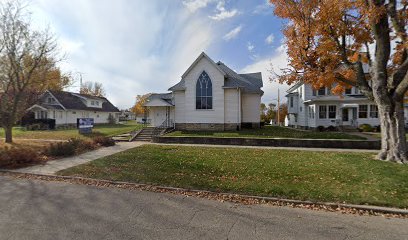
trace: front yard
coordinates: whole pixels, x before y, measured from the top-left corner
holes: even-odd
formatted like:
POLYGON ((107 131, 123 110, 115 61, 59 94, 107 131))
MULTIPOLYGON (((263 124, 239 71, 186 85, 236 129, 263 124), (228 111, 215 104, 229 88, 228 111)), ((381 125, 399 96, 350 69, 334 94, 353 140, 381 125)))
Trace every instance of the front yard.
MULTIPOLYGON (((78 134, 78 129, 64 129, 56 130, 34 131, 28 131, 21 128, 14 128, 13 133, 13 137, 16 139, 45 139, 66 140, 72 138, 86 138, 86 136, 78 134)), ((97 132, 101 135, 109 137, 112 136, 124 133, 127 133, 131 131, 140 129, 144 126, 133 121, 130 121, 124 124, 107 125, 95 125, 93 132, 97 132)), ((4 129, 0 128, 0 138, 4 138, 4 129)))
POLYGON ((260 129, 243 129, 240 131, 213 132, 209 131, 205 132, 201 131, 175 131, 168 134, 165 136, 179 136, 202 137, 235 137, 258 138, 291 138, 314 139, 359 139, 363 140, 365 138, 341 132, 327 132, 307 131, 288 128, 276 126, 266 126, 260 129))
POLYGON ((175 146, 146 145, 117 154, 96 160, 88 164, 61 171, 58 175, 68 175, 122 181, 207 190, 296 199, 341 202, 357 204, 367 204, 408 208, 408 165, 399 165, 373 160, 373 153, 321 152, 260 149, 251 149, 175 146))

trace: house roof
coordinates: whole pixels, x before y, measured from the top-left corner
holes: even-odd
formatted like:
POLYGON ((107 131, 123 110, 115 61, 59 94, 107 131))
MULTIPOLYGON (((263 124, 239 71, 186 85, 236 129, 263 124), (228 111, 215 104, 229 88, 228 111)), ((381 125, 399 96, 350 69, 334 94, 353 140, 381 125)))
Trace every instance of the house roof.
POLYGON ((176 84, 169 89, 169 91, 181 91, 185 90, 185 82, 184 78, 191 69, 197 64, 200 59, 204 57, 208 59, 224 76, 225 81, 223 88, 242 88, 243 92, 264 94, 261 89, 263 86, 262 75, 260 72, 254 73, 239 74, 237 73, 220 61, 216 63, 203 52, 196 60, 183 75, 181 81, 176 84))
POLYGON ((152 101, 158 100, 161 102, 160 106, 174 106, 174 101, 172 93, 152 93, 148 98, 145 104, 143 105, 148 106, 153 106, 148 104, 150 103, 148 102, 154 102, 152 101))
POLYGON ((291 93, 291 92, 299 87, 305 83, 302 82, 298 82, 296 83, 292 86, 285 92, 290 93, 291 93))
MULTIPOLYGON (((120 112, 109 100, 104 97, 97 97, 85 94, 81 94, 63 91, 53 91, 49 90, 48 92, 55 97, 58 102, 62 105, 61 108, 73 110, 84 110, 104 112, 120 112), (101 101, 102 105, 102 108, 87 107, 85 103, 81 99, 81 98, 97 100, 101 101)), ((55 105, 51 105, 42 103, 41 106, 50 109, 55 109, 58 107, 55 105)))
POLYGON ((254 93, 258 93, 263 94, 263 91, 261 89, 263 86, 262 75, 260 72, 256 73, 238 74, 223 63, 219 61, 217 64, 226 74, 224 88, 235 88, 239 87, 240 88, 245 92, 254 93))

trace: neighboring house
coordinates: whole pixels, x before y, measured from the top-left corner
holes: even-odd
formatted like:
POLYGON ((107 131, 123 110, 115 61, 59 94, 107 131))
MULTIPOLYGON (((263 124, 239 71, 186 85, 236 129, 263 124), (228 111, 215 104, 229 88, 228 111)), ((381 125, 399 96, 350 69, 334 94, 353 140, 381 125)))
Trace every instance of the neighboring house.
POLYGON ((122 121, 136 120, 136 114, 128 110, 122 110, 120 111, 119 120, 122 121))
POLYGON ((101 124, 110 123, 110 118, 116 122, 118 122, 120 111, 107 99, 103 97, 97 97, 89 95, 75 93, 62 91, 53 91, 47 90, 40 98, 37 104, 34 105, 27 110, 28 111, 34 112, 36 119, 55 119, 57 125, 77 125, 77 118, 93 118, 95 124, 101 124))
MULTIPOLYGON (((335 95, 331 93, 331 89, 325 87, 315 90, 311 85, 299 83, 292 87, 287 91, 288 115, 285 124, 287 126, 311 129, 321 126, 327 127, 331 126, 347 128, 356 128, 362 124, 369 124, 372 126, 380 126, 377 104, 369 100, 354 87, 345 90, 345 93, 341 96, 335 95)), ((405 119, 408 119, 408 106, 405 106, 405 119)))
POLYGON ((149 114, 148 121, 154 126, 163 126, 174 127, 180 130, 236 130, 244 127, 259 128, 260 124, 260 117, 259 108, 261 101, 263 83, 261 73, 238 74, 221 62, 216 63, 204 53, 202 53, 192 64, 181 77, 181 81, 169 89, 170 93, 160 94, 152 94, 148 99, 144 106, 149 109, 149 114))

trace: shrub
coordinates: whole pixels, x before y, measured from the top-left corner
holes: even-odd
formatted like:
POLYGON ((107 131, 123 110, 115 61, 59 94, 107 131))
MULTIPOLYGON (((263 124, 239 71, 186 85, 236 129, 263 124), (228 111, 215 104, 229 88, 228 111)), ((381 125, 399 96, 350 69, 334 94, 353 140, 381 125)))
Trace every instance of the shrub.
POLYGON ((0 150, 0 167, 5 168, 10 168, 23 165, 33 164, 38 163, 42 161, 40 156, 38 152, 34 150, 25 148, 17 148, 13 147, 11 148, 5 148, 0 150))
POLYGON ((361 124, 359 127, 359 129, 363 132, 373 132, 374 130, 374 128, 369 124, 361 124))
POLYGON ((327 131, 332 131, 330 132, 338 131, 337 127, 330 125, 332 126, 327 127, 327 131))
POLYGON ((27 130, 31 131, 40 130, 41 130, 41 124, 37 123, 35 124, 28 125, 26 126, 27 130))
POLYGON ((113 146, 117 143, 112 139, 113 138, 101 136, 97 136, 93 138, 93 142, 98 145, 106 147, 113 146))
POLYGON ((77 138, 74 138, 70 139, 66 142, 61 142, 55 143, 50 145, 47 152, 48 155, 58 157, 64 157, 71 156, 84 152, 88 150, 92 150, 96 148, 93 142, 88 141, 77 138))
POLYGON ((323 126, 318 126, 317 129, 317 131, 321 132, 325 131, 325 127, 323 126))

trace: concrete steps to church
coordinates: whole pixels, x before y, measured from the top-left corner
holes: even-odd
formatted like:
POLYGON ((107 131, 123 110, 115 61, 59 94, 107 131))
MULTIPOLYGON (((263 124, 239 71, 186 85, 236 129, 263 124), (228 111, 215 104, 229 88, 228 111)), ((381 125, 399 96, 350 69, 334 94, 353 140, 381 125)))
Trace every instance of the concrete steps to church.
POLYGON ((151 141, 153 137, 155 129, 154 127, 145 127, 147 128, 143 128, 134 139, 134 141, 151 141))

